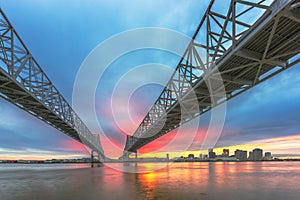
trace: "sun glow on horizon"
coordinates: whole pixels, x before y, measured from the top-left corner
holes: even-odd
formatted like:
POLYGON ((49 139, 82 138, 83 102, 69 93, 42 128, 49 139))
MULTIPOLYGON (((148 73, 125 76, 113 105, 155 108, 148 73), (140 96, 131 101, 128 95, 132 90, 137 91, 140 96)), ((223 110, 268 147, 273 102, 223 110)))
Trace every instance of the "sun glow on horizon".
MULTIPOLYGON (((231 155, 233 155, 236 149, 240 149, 245 150, 249 152, 256 148, 260 148, 264 150, 264 152, 270 151, 274 155, 299 155, 300 149, 300 134, 295 135, 279 137, 257 140, 250 142, 242 144, 230 146, 218 147, 214 148, 214 152, 218 155, 222 154, 223 149, 229 149, 231 155)), ((76 158, 89 157, 89 155, 85 149, 79 144, 74 145, 76 152, 61 152, 40 150, 36 149, 16 150, 12 150, 8 149, 0 148, 0 153, 1 155, 0 160, 16 160, 20 159, 29 160, 34 160, 59 159, 65 159, 76 158)), ((198 158, 200 154, 205 155, 207 154, 207 149, 202 151, 172 151, 168 152, 146 153, 147 152, 138 154, 138 158, 151 158, 155 157, 160 158, 165 158, 168 153, 171 159, 172 158, 183 156, 187 157, 189 153, 190 154, 194 154, 198 158)), ((155 143, 150 143, 147 148, 150 152, 151 144, 155 150, 155 143)))
MULTIPOLYGON (((229 146, 218 147, 214 148, 214 152, 218 155, 222 154, 224 148, 225 149, 229 149, 230 153, 230 155, 233 155, 235 150, 238 149, 245 150, 249 152, 256 148, 260 148, 264 150, 264 152, 272 152, 272 154, 276 154, 278 155, 282 154, 287 155, 298 155, 300 151, 300 134, 297 134, 297 135, 277 137, 258 140, 242 144, 237 145, 229 146)), ((167 153, 169 154, 170 158, 173 158, 183 156, 187 157, 189 153, 190 154, 194 154, 196 158, 197 157, 201 154, 205 155, 208 154, 207 150, 199 151, 200 151, 170 152, 160 152, 152 154, 153 153, 147 153, 139 154, 140 159, 141 158, 160 157, 166 157, 167 153)), ((152 149, 150 145, 156 145, 150 143, 148 149, 152 149)))

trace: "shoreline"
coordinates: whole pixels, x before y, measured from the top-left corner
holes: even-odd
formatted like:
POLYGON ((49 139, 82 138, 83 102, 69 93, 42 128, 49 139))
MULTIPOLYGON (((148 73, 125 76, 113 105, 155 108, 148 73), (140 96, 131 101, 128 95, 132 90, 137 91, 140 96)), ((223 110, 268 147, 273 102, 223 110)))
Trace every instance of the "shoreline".
MULTIPOLYGON (((300 162, 300 159, 279 159, 275 160, 269 160, 251 161, 247 160, 243 161, 232 161, 214 160, 188 160, 180 161, 176 160, 164 161, 109 161, 103 162, 103 164, 108 163, 166 163, 177 162, 177 163, 181 162, 185 163, 186 162, 204 162, 208 163, 223 162, 229 163, 228 162, 234 163, 249 162, 300 162)), ((39 165, 50 164, 48 165, 57 164, 92 164, 89 162, 82 163, 76 162, 66 162, 48 163, 27 163, 19 162, 21 163, 15 162, 0 162, 0 166, 1 164, 5 165, 10 164, 30 165, 39 165)), ((99 162, 94 162, 94 164, 97 164, 99 162)))

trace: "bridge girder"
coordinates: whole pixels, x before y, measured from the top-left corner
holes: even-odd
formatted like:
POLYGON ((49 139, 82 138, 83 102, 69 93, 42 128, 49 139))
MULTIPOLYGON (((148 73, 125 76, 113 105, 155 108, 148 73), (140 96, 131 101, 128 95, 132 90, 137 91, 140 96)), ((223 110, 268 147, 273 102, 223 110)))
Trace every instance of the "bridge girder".
POLYGON ((104 154, 100 141, 99 134, 93 135, 87 127, 60 93, 44 72, 25 45, 18 34, 1 9, 0 10, 0 97, 10 102, 18 107, 43 121, 76 140, 84 144, 92 150, 103 156, 104 154))
POLYGON ((270 5, 265 4, 266 0, 262 0, 256 3, 247 0, 232 0, 226 13, 220 13, 214 10, 214 0, 212 0, 209 5, 191 41, 179 62, 174 72, 166 86, 154 104, 132 136, 128 136, 126 142, 124 149, 124 155, 135 151, 159 137, 177 128, 182 124, 210 110, 215 107, 279 73, 288 68, 300 62, 300 58, 296 56, 300 54, 300 8, 300 0, 276 0, 270 5), (186 102, 192 92, 196 93, 198 104, 199 112, 195 113, 193 109, 196 105, 190 105, 190 115, 185 118, 180 117, 181 111, 180 103, 186 102), (245 21, 241 18, 253 11, 255 10, 256 21, 251 23, 245 21), (217 80, 221 81, 223 86, 215 86, 211 89, 206 83, 212 80, 217 80), (217 92, 225 88, 225 97, 217 92), (240 11, 238 5, 244 5, 244 9, 240 11), (205 56, 201 55, 203 51, 207 54, 205 56), (257 14, 261 11, 261 15, 257 14), (211 92, 213 88, 213 95, 211 92))

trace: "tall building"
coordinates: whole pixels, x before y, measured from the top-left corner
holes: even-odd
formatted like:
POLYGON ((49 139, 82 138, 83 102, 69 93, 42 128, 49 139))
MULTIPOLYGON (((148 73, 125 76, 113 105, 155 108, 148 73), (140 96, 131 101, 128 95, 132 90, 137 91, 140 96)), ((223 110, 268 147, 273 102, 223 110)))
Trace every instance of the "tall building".
POLYGON ((272 159, 272 155, 271 152, 265 152, 265 156, 263 156, 267 159, 272 159))
POLYGON ((169 161, 169 154, 167 152, 166 156, 166 160, 169 161))
POLYGON ((229 155, 229 149, 223 149, 222 157, 223 156, 228 157, 229 155))
POLYGON ((237 149, 235 152, 235 156, 239 161, 243 161, 247 160, 247 151, 237 149))
POLYGON ((253 159, 254 161, 258 161, 262 160, 263 156, 263 151, 264 150, 257 148, 253 150, 253 159))
POLYGON ((211 148, 208 150, 208 154, 209 158, 214 159, 212 158, 216 158, 216 153, 212 151, 214 150, 211 148))
POLYGON ((249 160, 253 161, 253 152, 251 150, 249 153, 248 161, 249 160))

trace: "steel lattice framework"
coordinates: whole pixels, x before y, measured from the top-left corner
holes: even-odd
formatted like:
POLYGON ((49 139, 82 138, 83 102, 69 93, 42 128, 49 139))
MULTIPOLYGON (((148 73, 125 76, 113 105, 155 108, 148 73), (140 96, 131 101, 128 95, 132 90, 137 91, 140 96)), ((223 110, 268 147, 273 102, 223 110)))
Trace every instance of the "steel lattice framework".
POLYGON ((164 89, 133 135, 134 136, 127 136, 126 144, 124 150, 123 157, 127 157, 130 153, 135 152, 143 146, 163 135, 178 127, 182 124, 202 114, 271 77, 294 65, 300 61, 299 55, 300 51, 300 0, 276 0, 269 4, 264 0, 257 1, 235 0, 231 0, 226 13, 221 13, 215 8, 215 4, 224 2, 211 0, 211 1, 192 39, 169 81, 164 89), (188 105, 192 91, 196 94, 198 103, 196 109, 194 104, 185 107, 190 114, 185 116, 181 116, 181 108, 180 103, 185 103, 188 105), (222 83, 226 96, 211 95, 211 91, 217 92, 222 88, 218 86, 211 87, 208 80, 214 79, 219 79, 222 83), (200 110, 196 113, 193 110, 200 110), (205 57, 202 52, 205 52, 205 57))
POLYGON ((93 135, 83 122, 56 88, 44 72, 25 45, 5 15, 0 8, 0 96, 10 102, 34 116, 40 119, 62 132, 87 146, 92 150, 98 153, 98 155, 104 156, 98 133, 93 135))

